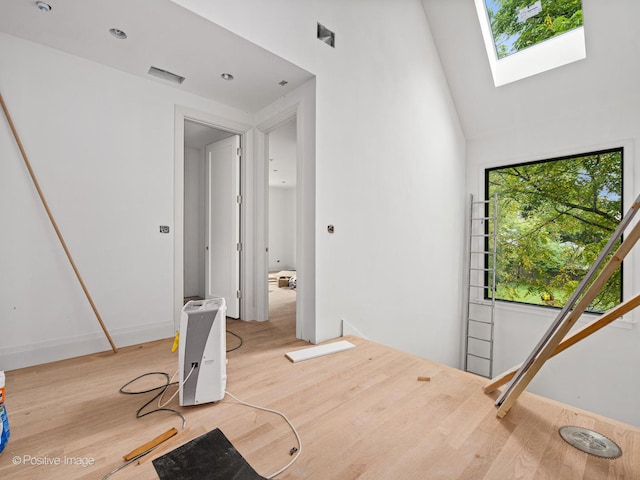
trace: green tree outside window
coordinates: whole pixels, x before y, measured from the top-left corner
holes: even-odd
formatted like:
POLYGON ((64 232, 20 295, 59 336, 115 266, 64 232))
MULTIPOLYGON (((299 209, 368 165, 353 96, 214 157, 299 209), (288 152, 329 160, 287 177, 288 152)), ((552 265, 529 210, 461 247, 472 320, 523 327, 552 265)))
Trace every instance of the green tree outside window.
POLYGON ((500 59, 541 42, 574 29, 583 25, 582 8, 582 0, 484 0, 486 5, 498 57, 500 59))
MULTIPOLYGON (((564 305, 588 270, 616 228, 622 217, 622 175, 623 155, 622 148, 565 158, 491 169, 486 171, 486 192, 491 199, 496 191, 498 195, 498 223, 496 277, 497 286, 496 299, 559 307, 564 305)), ((595 312, 604 312, 621 302, 622 282, 619 268, 588 309, 595 312)))

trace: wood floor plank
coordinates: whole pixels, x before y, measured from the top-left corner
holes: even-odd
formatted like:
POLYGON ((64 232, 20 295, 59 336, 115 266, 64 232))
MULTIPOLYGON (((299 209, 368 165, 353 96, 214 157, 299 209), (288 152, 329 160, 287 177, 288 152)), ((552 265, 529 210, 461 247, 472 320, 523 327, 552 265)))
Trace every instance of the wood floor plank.
MULTIPOLYGON (((553 479, 640 478, 640 429, 623 424, 524 392, 515 408, 503 420, 495 417, 494 396, 483 394, 484 379, 356 337, 346 338, 357 346, 351 350, 294 364, 284 358, 286 352, 309 345, 295 338, 295 307, 279 305, 280 310, 267 323, 228 321, 228 329, 242 336, 243 346, 228 354, 228 390, 243 400, 284 412, 297 427, 303 442, 302 456, 278 479, 295 480, 553 479), (604 460, 576 450, 561 439, 557 429, 568 424, 589 427, 611 438, 623 448, 623 456, 616 460, 604 460), (430 376, 430 382, 417 381, 418 376, 430 376)), ((150 397, 118 394, 120 386, 147 371, 175 372, 178 356, 170 351, 172 338, 120 350, 7 372, 7 404, 12 430, 10 442, 0 458, 0 477, 18 480, 98 479, 121 464, 123 454, 182 423, 176 415, 163 413, 135 419, 135 411, 150 397), (38 459, 90 459, 91 465, 14 465, 12 459, 28 460, 28 456, 38 459)), ((290 449, 296 445, 295 437, 281 417, 239 405, 228 397, 219 403, 179 408, 176 398, 168 405, 184 413, 190 429, 171 448, 219 427, 245 458, 262 476, 272 473, 291 460, 290 449)), ((138 465, 130 465, 111 477, 115 480, 157 479, 151 460, 138 465)), ((151 378, 140 381, 140 387, 160 380, 151 378)), ((228 336, 229 346, 240 343, 236 338, 228 336)))

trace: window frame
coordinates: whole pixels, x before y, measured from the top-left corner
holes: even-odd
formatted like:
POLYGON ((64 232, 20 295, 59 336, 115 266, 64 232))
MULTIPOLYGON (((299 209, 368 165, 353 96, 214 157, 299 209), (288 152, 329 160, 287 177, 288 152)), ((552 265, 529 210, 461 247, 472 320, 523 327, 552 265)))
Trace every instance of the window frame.
POLYGON ((578 61, 586 58, 586 51, 584 25, 519 51, 499 60, 485 2, 485 0, 474 0, 477 14, 495 87, 501 86, 510 83, 578 61))
MULTIPOLYGON (((482 169, 484 176, 483 180, 484 186, 485 213, 485 217, 489 217, 489 176, 492 171, 523 166, 546 163, 602 154, 620 152, 620 168, 621 204, 620 219, 624 215, 626 202, 625 192, 626 188, 627 164, 625 160, 625 152, 629 149, 623 144, 619 142, 618 146, 606 148, 575 154, 568 154, 540 160, 529 160, 493 166, 488 166, 482 169)), ((563 307, 530 303, 520 301, 495 298, 496 302, 530 308, 539 308, 556 311, 563 307)), ((483 264, 485 271, 483 276, 484 292, 483 297, 484 301, 491 301, 490 293, 489 260, 490 255, 484 255, 483 264)), ((628 256, 627 260, 623 261, 620 267, 620 303, 625 300, 626 286, 630 281, 625 274, 624 263, 632 261, 632 256, 628 256)), ((486 252, 489 247, 489 222, 485 222, 484 231, 485 235, 484 244, 486 252)), ((586 314, 601 315, 601 312, 587 311, 586 314)), ((623 234, 621 241, 625 238, 623 234)))

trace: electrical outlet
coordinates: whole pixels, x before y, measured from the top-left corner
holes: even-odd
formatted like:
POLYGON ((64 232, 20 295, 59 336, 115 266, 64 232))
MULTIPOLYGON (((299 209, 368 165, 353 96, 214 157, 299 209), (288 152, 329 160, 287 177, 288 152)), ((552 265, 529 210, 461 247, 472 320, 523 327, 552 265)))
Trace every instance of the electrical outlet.
POLYGON ((170 227, 165 225, 160 225, 159 229, 161 234, 162 233, 168 234, 170 231, 170 227))

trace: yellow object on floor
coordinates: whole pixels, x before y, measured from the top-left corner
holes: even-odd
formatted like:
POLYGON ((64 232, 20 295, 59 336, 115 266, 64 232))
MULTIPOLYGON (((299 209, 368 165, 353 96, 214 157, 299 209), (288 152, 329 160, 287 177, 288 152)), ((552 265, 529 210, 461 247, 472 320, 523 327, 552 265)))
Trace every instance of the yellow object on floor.
POLYGON ((171 350, 172 353, 176 351, 178 349, 179 343, 179 337, 180 333, 181 332, 177 331, 171 350))

